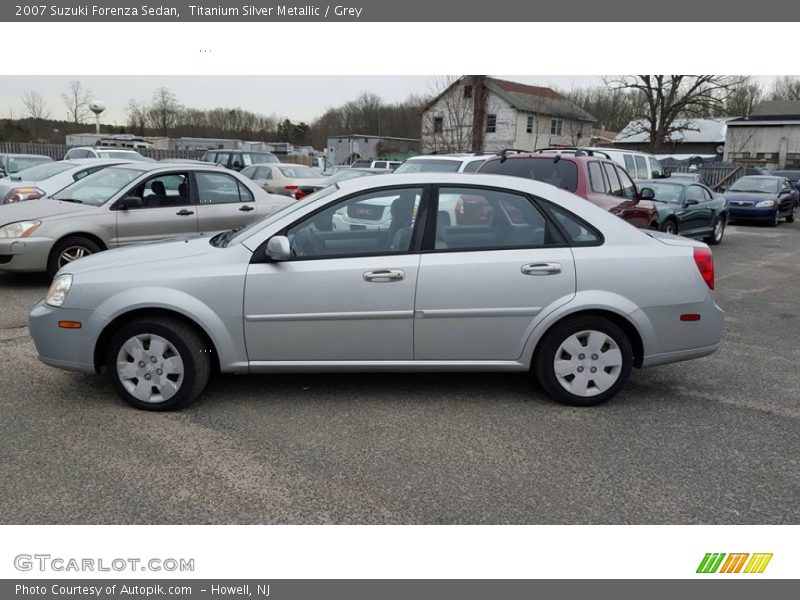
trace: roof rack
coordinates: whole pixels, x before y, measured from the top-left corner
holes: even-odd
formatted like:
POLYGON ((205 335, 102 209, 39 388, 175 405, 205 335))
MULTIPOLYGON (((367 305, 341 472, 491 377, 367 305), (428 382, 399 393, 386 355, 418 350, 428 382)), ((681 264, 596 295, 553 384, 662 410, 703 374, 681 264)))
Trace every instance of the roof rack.
POLYGON ((536 153, 555 152, 565 151, 569 152, 573 152, 575 156, 591 156, 600 155, 611 160, 611 156, 606 152, 600 150, 574 146, 572 147, 553 147, 543 148, 535 150, 536 153))
POLYGON ((517 149, 511 148, 507 148, 496 152, 500 157, 500 162, 506 162, 508 153, 520 153, 529 154, 532 152, 529 150, 517 149))

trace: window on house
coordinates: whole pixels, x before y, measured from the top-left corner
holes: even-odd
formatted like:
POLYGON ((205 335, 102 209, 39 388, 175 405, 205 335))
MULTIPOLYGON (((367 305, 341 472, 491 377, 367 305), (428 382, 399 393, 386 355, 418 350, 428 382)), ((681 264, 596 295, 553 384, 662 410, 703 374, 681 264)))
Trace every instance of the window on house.
POLYGON ((433 123, 433 132, 436 133, 442 133, 443 131, 443 117, 435 117, 433 123))
POLYGON ((472 98, 473 86, 471 85, 465 85, 464 88, 464 98, 467 99, 472 98))
POLYGON ((526 131, 528 133, 533 133, 534 117, 532 116, 528 116, 527 118, 526 131))
POLYGON ((486 129, 486 133, 496 133, 496 128, 497 118, 496 114, 487 114, 486 129))
POLYGON ((563 119, 551 119, 551 135, 561 136, 563 127, 563 119))

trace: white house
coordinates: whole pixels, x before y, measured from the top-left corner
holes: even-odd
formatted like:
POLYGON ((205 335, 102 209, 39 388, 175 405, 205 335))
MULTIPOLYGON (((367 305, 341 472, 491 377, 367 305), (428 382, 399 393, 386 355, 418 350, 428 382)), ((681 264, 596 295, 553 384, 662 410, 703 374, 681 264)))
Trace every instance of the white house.
POLYGON ((748 116, 728 121, 724 161, 758 163, 783 169, 800 169, 800 101, 768 101, 758 104, 748 116))
POLYGON ((422 118, 421 144, 423 152, 493 151, 508 148, 531 150, 551 146, 566 146, 587 145, 591 144, 592 128, 597 119, 551 88, 527 85, 480 75, 461 76, 424 107, 422 118))

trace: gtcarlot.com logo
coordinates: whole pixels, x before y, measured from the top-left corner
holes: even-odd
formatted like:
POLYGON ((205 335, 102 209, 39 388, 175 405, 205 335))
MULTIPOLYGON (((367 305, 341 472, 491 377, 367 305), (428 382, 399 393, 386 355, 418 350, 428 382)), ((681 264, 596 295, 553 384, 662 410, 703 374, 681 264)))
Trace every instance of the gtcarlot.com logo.
POLYGON ((74 558, 54 557, 49 554, 20 554, 14 557, 14 566, 17 571, 64 572, 137 572, 147 571, 160 572, 193 572, 195 568, 194 559, 177 558, 150 558, 146 559, 133 557, 108 559, 100 558, 74 558))
POLYGON ((763 573, 773 556, 773 553, 706 553, 696 570, 697 573, 713 573, 726 574, 743 573, 758 574, 763 573))

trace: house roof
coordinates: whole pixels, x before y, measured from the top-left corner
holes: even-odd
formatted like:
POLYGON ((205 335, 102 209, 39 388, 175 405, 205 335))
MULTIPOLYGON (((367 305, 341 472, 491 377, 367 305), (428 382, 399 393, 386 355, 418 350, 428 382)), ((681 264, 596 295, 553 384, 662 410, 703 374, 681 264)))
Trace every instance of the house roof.
MULTIPOLYGON (((596 118, 581 108, 576 104, 553 89, 546 87, 529 85, 486 76, 484 80, 486 88, 506 101, 514 108, 520 111, 569 118, 582 121, 597 122, 596 118)), ((435 102, 455 86, 474 76, 462 76, 455 81, 425 105, 424 110, 428 110, 435 102)))
POLYGON ((800 101, 779 100, 777 101, 768 101, 762 102, 755 106, 749 116, 735 119, 730 122, 734 125, 746 125, 763 123, 778 124, 777 122, 795 122, 800 121, 800 101))
MULTIPOLYGON (((686 126, 685 130, 673 132, 670 137, 673 143, 724 143, 728 121, 733 120, 729 117, 723 118, 692 118, 676 121, 676 125, 686 126)), ((614 142, 619 144, 636 143, 648 143, 650 135, 646 130, 645 120, 633 120, 615 137, 614 142)))

